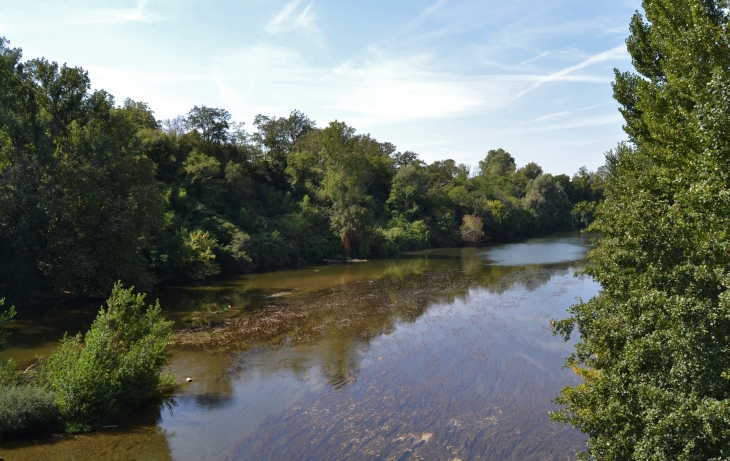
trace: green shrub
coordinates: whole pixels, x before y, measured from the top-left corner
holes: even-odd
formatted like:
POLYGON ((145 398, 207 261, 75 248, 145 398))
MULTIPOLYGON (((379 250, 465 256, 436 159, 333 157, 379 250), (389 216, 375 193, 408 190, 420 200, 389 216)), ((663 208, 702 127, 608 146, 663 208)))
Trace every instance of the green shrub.
POLYGON ((287 241, 279 231, 276 230, 272 232, 261 232, 252 236, 251 243, 253 258, 258 267, 266 267, 283 266, 292 263, 290 256, 291 248, 287 241))
POLYGON ((391 220, 388 229, 381 230, 383 238, 383 244, 386 254, 390 255, 408 251, 413 251, 428 248, 430 241, 430 232, 427 225, 423 221, 407 222, 401 215, 391 220))
POLYGON ((198 229, 189 232, 185 232, 183 239, 183 248, 184 254, 183 261, 183 272, 188 279, 197 280, 202 280, 217 275, 221 272, 220 266, 217 264, 215 255, 213 251, 217 244, 215 238, 211 236, 209 232, 198 229))
POLYGON ((87 431, 94 426, 106 424, 134 409, 144 400, 159 392, 164 386, 172 384, 174 378, 171 374, 161 375, 160 368, 169 357, 167 349, 172 337, 171 322, 165 321, 158 302, 143 313, 144 295, 134 295, 131 288, 126 290, 117 282, 107 303, 108 309, 102 309, 82 341, 81 335, 63 338, 59 349, 51 355, 42 370, 42 382, 54 392, 62 421, 69 432, 87 431))
MULTIPOLYGON (((18 371, 19 364, 15 361, 11 359, 5 361, 0 360, 0 385, 6 385, 15 384, 20 381, 21 375, 18 371)), ((6 325, 11 322, 16 313, 14 306, 11 306, 9 310, 0 314, 0 351, 3 351, 10 334, 5 328, 6 325)), ((5 301, 4 299, 0 299, 0 308, 2 308, 5 301)))
POLYGON ((10 360, 4 361, 0 360, 0 386, 6 386, 18 384, 22 382, 23 378, 23 374, 18 370, 19 366, 18 362, 12 359, 8 359, 10 360))
POLYGON ((24 386, 10 386, 0 385, 0 437, 32 433, 50 428, 58 422, 58 414, 53 393, 40 387, 30 385, 24 386))
MULTIPOLYGON (((10 334, 5 328, 5 327, 12 319, 16 314, 14 306, 11 306, 9 310, 4 312, 0 313, 0 351, 4 350, 4 346, 10 334)), ((0 309, 4 306, 5 298, 0 299, 0 309)))

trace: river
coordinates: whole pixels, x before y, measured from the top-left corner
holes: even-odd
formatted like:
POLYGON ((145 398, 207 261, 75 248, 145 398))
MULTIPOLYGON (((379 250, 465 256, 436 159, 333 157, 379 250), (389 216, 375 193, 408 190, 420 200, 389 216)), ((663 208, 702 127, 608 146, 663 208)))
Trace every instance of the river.
MULTIPOLYGON (((176 328, 197 331, 179 334, 170 365, 181 384, 172 397, 151 403, 113 428, 82 435, 48 434, 15 441, 0 441, 0 454, 6 461, 69 460, 364 460, 528 460, 575 459, 586 438, 577 431, 548 420, 561 387, 580 382, 572 372, 560 367, 574 346, 552 336, 548 320, 565 317, 568 306, 598 293, 599 285, 574 273, 585 265, 591 238, 575 232, 474 248, 427 250, 396 259, 304 268, 249 275, 209 285, 163 289, 148 298, 159 298, 167 316, 176 322, 176 328)), ((65 331, 73 334, 88 327, 99 308, 99 303, 62 303, 24 307, 12 327, 13 337, 2 357, 30 361, 36 354, 49 355, 65 331)))

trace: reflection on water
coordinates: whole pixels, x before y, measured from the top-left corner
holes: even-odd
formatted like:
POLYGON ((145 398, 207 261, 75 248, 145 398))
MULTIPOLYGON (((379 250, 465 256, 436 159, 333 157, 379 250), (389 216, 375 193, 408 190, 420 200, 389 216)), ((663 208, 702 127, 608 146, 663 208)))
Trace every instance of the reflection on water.
MULTIPOLYGON (((547 320, 565 315, 565 309, 578 297, 589 298, 599 289, 592 281, 572 275, 584 262, 589 239, 571 234, 477 249, 444 249, 421 252, 396 260, 318 267, 251 275, 211 286, 169 289, 159 294, 164 306, 180 327, 190 326, 189 317, 213 328, 179 334, 171 366, 181 381, 173 405, 154 404, 145 412, 121 423, 118 428, 89 435, 37 438, 11 443, 0 442, 0 455, 7 460, 63 459, 227 460, 412 459, 571 459, 584 440, 576 431, 550 422, 546 416, 561 386, 575 383, 576 377, 560 365, 573 346, 551 336, 547 320), (188 376, 193 383, 181 383, 188 376)), ((16 335, 12 350, 32 352, 32 336, 16 335)), ((52 337, 55 327, 47 324, 45 334, 52 337)), ((76 307, 83 316, 95 311, 76 307)))
POLYGON ((523 266, 553 264, 565 262, 580 261, 585 257, 585 249, 589 242, 584 235, 566 237, 556 241, 547 240, 538 238, 519 243, 515 243, 495 246, 482 253, 482 257, 492 264, 504 266, 523 266))

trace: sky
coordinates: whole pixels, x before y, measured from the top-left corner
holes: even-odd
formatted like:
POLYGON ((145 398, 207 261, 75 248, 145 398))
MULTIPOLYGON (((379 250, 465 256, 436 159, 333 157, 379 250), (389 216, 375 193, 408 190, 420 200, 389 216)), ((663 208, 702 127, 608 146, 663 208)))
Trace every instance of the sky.
POLYGON ((427 162, 449 158, 475 166, 490 149, 503 148, 514 156, 518 166, 535 161, 551 174, 573 173, 582 165, 594 170, 603 164, 604 153, 626 138, 611 86, 615 69, 633 70, 625 45, 630 17, 640 6, 640 0, 292 0, 76 0, 72 1, 0 0, 0 34, 23 51, 25 59, 40 57, 88 70, 93 89, 106 89, 120 103, 126 98, 148 103, 158 119, 172 118, 200 105, 226 109, 251 132, 254 115, 285 116, 298 109, 323 127, 335 120, 344 121, 362 133, 395 144, 400 151, 416 151, 427 162))

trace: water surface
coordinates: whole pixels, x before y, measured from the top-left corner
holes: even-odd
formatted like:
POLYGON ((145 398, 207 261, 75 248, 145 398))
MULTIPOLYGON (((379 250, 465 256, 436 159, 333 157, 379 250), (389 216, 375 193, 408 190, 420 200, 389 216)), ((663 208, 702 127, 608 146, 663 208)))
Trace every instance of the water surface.
MULTIPOLYGON (((173 397, 163 402, 154 402, 116 428, 85 435, 50 435, 13 442, 0 442, 0 455, 7 460, 311 460, 332 459, 373 460, 517 460, 574 459, 585 438, 579 432, 549 421, 548 414, 561 387, 578 382, 573 373, 560 367, 573 346, 551 336, 548 319, 564 317, 566 308, 579 297, 586 299, 597 293, 599 287, 589 279, 573 276, 584 264, 589 238, 576 233, 472 249, 440 249, 416 253, 400 259, 307 268, 249 275, 208 286, 167 289, 156 294, 178 327, 214 328, 180 336, 171 364, 182 384, 173 397)), ((26 313, 15 326, 13 341, 4 355, 27 359, 51 349, 65 328, 85 329, 99 306, 56 305, 26 313)))

